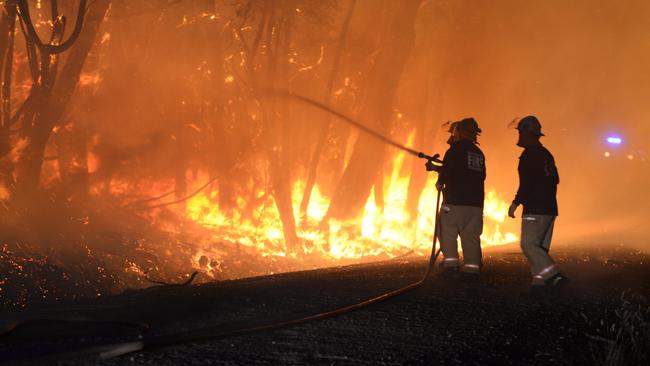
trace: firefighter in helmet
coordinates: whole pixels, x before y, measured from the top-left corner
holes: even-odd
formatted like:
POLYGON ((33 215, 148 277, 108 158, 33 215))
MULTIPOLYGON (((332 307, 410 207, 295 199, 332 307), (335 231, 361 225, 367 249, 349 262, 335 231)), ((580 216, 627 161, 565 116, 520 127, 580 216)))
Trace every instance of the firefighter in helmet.
MULTIPOLYGON (((486 177, 485 158, 478 146, 477 137, 481 132, 477 122, 472 118, 465 118, 450 125, 451 136, 448 142, 450 146, 444 155, 442 167, 438 169, 439 175, 437 186, 443 193, 443 202, 440 215, 440 229, 439 234, 443 258, 442 265, 443 273, 455 277, 459 271, 467 279, 477 279, 482 265, 482 255, 480 243, 480 237, 483 227, 484 183, 486 177), (460 264, 457 240, 460 235, 464 261, 462 268, 460 264)), ((433 170, 428 162, 427 170, 433 170)))
POLYGON ((517 128, 519 135, 517 146, 524 148, 519 160, 518 170, 519 176, 519 188, 508 212, 509 217, 514 218, 517 207, 523 204, 523 209, 521 229, 521 247, 529 262, 532 276, 532 291, 553 287, 557 288, 566 285, 569 281, 562 273, 549 255, 549 251, 556 217, 558 213, 556 196, 559 177, 553 155, 540 143, 540 137, 544 136, 541 131, 541 125, 537 118, 531 115, 523 118, 518 123, 517 128))

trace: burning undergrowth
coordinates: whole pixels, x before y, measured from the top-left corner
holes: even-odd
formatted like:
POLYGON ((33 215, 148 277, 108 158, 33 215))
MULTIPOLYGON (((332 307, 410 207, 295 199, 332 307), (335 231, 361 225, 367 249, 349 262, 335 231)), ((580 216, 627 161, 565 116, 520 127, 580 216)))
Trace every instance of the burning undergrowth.
MULTIPOLYGON (((116 179, 108 191, 95 187, 85 201, 59 199, 52 191, 29 200, 39 203, 20 210, 5 203, 0 264, 3 274, 0 287, 2 306, 21 307, 43 302, 98 296, 151 286, 152 280, 172 283, 183 282, 192 271, 200 271, 197 282, 228 279, 329 266, 383 260, 410 255, 424 255, 430 250, 435 202, 432 180, 421 197, 419 220, 411 220, 404 211, 405 180, 393 174, 386 177, 383 207, 377 207, 375 194, 370 194, 362 217, 344 222, 322 220, 330 200, 316 188, 306 215, 297 219, 298 246, 287 247, 282 234, 282 223, 272 197, 262 190, 247 195, 254 203, 246 202, 245 196, 237 197, 240 210, 220 210, 217 180, 198 174, 183 197, 174 197, 173 181, 146 182, 134 185, 116 179), (245 208, 250 206, 250 214, 245 214, 245 208)), ((486 227, 483 245, 495 245, 516 240, 516 234, 501 232, 505 204, 493 191, 486 198, 486 227)), ((296 207, 303 185, 299 181, 294 186, 294 203, 296 207)), ((394 165, 397 172, 401 169, 399 157, 394 165)))
MULTIPOLYGON (((38 209, 39 217, 35 217, 35 211, 31 210, 28 217, 13 216, 13 222, 5 222, 2 229, 3 234, 0 258, 0 297, 3 307, 23 307, 40 303, 87 297, 95 297, 153 285, 153 281, 162 281, 172 283, 183 281, 186 274, 196 269, 204 273, 197 281, 244 277, 280 271, 281 265, 272 260, 268 261, 245 246, 226 242, 213 242, 208 255, 197 253, 197 235, 202 232, 192 231, 192 223, 176 217, 171 212, 159 213, 159 217, 173 217, 177 225, 187 228, 182 232, 165 230, 149 220, 147 216, 122 207, 113 199, 93 199, 93 207, 75 207, 52 204, 46 209, 38 209)), ((292 269, 292 265, 285 265, 288 270, 292 269)))
MULTIPOLYGON (((178 283, 197 270, 199 282, 427 254, 430 249, 436 206, 435 175, 425 173, 422 163, 324 114, 285 98, 262 97, 256 87, 262 84, 311 96, 366 123, 368 128, 408 146, 440 151, 446 147, 439 120, 444 116, 422 112, 439 108, 432 82, 421 83, 421 73, 431 71, 411 59, 431 60, 429 30, 414 37, 419 1, 407 6, 347 3, 289 1, 276 4, 261 1, 221 2, 176 2, 171 10, 155 2, 132 3, 103 1, 51 3, 51 10, 39 2, 30 7, 27 2, 4 2, 0 48, 4 53, 0 138, 1 256, 0 294, 3 306, 26 306, 35 302, 103 295, 151 285, 150 280, 178 283), (366 18, 352 19, 355 12, 385 17, 385 33, 364 26, 366 18), (84 26, 66 30, 57 12, 85 15, 84 26), (53 44, 43 45, 46 29, 58 34, 53 44)), ((487 189, 483 245, 495 245, 517 241, 513 227, 504 224, 507 204, 497 191, 487 189)))

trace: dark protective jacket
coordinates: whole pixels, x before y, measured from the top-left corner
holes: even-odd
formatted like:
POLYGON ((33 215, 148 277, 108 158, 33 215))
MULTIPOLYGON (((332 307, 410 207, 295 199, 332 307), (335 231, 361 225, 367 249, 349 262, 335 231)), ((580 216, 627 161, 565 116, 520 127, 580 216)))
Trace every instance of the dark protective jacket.
POLYGON ((556 197, 557 189, 559 182, 559 175, 552 155, 542 144, 531 147, 525 148, 519 159, 518 169, 520 182, 518 191, 514 200, 515 204, 523 204, 523 214, 554 215, 558 215, 558 209, 556 197))
POLYGON ((486 177, 485 158, 481 150, 472 142, 468 140, 459 140, 461 141, 452 142, 443 159, 443 165, 440 172, 439 178, 439 182, 444 183, 443 194, 444 202, 448 204, 479 207, 483 208, 484 202, 484 182, 486 177))

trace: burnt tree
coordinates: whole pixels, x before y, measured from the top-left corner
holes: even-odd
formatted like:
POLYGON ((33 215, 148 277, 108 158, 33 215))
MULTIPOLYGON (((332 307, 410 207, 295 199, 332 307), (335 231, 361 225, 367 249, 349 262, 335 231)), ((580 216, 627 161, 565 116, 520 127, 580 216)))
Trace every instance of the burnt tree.
MULTIPOLYGON (((298 237, 296 231, 296 225, 291 197, 291 176, 290 172, 291 158, 288 148, 290 143, 288 130, 290 126, 287 117, 286 100, 275 98, 263 104, 264 112, 264 136, 269 165, 269 175, 273 197, 278 209, 282 223, 284 237, 287 249, 291 251, 296 251, 298 243, 298 237)), ((272 6, 266 32, 268 85, 286 87, 287 78, 287 57, 289 48, 292 23, 284 2, 278 10, 272 6)))
POLYGON ((24 107, 21 132, 23 137, 27 139, 27 144, 21 155, 17 164, 16 192, 18 196, 28 198, 38 189, 45 148, 54 128, 59 125, 78 83, 82 69, 109 6, 110 0, 95 0, 86 10, 86 0, 81 0, 78 6, 77 18, 71 35, 63 42, 66 23, 66 17, 59 14, 57 0, 52 0, 51 5, 53 30, 50 42, 44 43, 36 31, 29 12, 29 5, 26 0, 20 0, 18 3, 32 71, 33 85, 24 107), (59 70, 59 55, 69 49, 64 66, 59 70))
MULTIPOLYGON (((410 0, 397 3, 390 2, 386 10, 391 14, 390 23, 375 62, 369 72, 368 94, 367 99, 360 113, 361 120, 380 133, 385 134, 389 132, 389 126, 392 114, 393 98, 400 80, 402 72, 414 43, 414 32, 413 25, 420 2, 416 0, 410 0)), ((366 134, 360 134, 356 143, 349 162, 335 191, 326 218, 341 219, 355 218, 360 215, 378 174, 382 167, 385 146, 373 137, 366 134)))
POLYGON ((11 150, 10 133, 10 128, 14 120, 11 114, 11 93, 13 66, 13 59, 17 11, 17 5, 15 0, 10 0, 5 2, 4 7, 0 21, 0 75, 2 75, 2 111, 0 127, 0 182, 6 191, 11 190, 13 186, 13 165, 8 155, 11 150))
MULTIPOLYGON (((316 179, 318 168, 326 141, 330 130, 330 114, 326 118, 322 123, 317 142, 313 152, 309 167, 309 171, 306 182, 300 207, 300 212, 301 218, 305 218, 311 195, 316 179)), ((331 105, 333 93, 333 86, 338 74, 345 42, 356 3, 356 0, 352 0, 350 4, 339 36, 336 45, 336 49, 332 68, 323 98, 325 105, 331 105)))

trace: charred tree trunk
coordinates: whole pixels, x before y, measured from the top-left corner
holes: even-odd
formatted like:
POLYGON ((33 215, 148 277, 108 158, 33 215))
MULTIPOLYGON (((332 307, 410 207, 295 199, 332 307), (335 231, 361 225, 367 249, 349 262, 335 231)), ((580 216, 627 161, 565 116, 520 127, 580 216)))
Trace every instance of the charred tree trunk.
POLYGON ((214 122, 208 126, 211 132, 214 146, 212 152, 213 160, 210 165, 211 178, 218 176, 222 178, 217 181, 219 193, 218 202, 220 210, 229 211, 237 208, 235 182, 244 178, 244 172, 234 175, 235 166, 241 157, 233 147, 238 146, 234 142, 232 137, 233 117, 227 113, 227 104, 224 85, 225 73, 223 62, 224 54, 223 50, 221 29, 225 28, 223 24, 215 22, 206 22, 203 29, 209 52, 208 60, 210 60, 213 76, 210 81, 211 87, 215 92, 215 96, 210 107, 205 113, 210 115, 206 119, 214 122))
MULTIPOLYGON (((262 85, 270 85, 277 86, 281 82, 286 84, 286 62, 289 43, 289 17, 285 11, 287 7, 285 1, 281 1, 279 5, 268 2, 262 2, 262 11, 258 31, 249 44, 241 31, 241 27, 235 29, 237 36, 242 43, 246 59, 247 75, 255 95, 258 77, 263 80, 262 85), (266 49, 266 67, 263 75, 258 75, 255 69, 255 60, 257 48, 262 42, 263 37, 266 49)), ((298 240, 291 196, 291 190, 290 157, 285 147, 288 142, 288 135, 286 129, 286 121, 282 120, 287 116, 282 114, 283 109, 280 103, 287 103, 276 98, 266 98, 260 102, 263 117, 261 135, 268 161, 268 171, 270 190, 276 204, 281 219, 284 237, 288 251, 295 252, 298 240)), ((246 7, 245 14, 250 9, 246 7)))
POLYGON ((0 75, 2 75, 2 118, 0 126, 0 184, 7 190, 11 190, 13 185, 13 165, 9 158, 8 154, 11 149, 10 137, 11 101, 11 89, 13 66, 13 54, 16 25, 16 1, 8 0, 5 4, 0 23, 0 75))
MULTIPOLYGON (((382 48, 376 62, 370 70, 369 96, 360 115, 363 121, 376 130, 384 134, 389 131, 389 125, 392 112, 392 101, 414 41, 414 33, 413 26, 419 5, 419 1, 412 0, 392 4, 392 19, 387 37, 382 43, 382 48)), ((366 134, 360 134, 349 162, 338 185, 327 213, 326 218, 341 219, 355 218, 361 214, 366 200, 375 181, 376 175, 381 169, 385 146, 373 137, 366 134)))
MULTIPOLYGON (((90 192, 90 176, 88 164, 88 146, 90 135, 96 122, 95 115, 97 105, 92 86, 81 86, 75 92, 76 100, 74 112, 66 115, 65 122, 60 122, 61 128, 57 129, 53 137, 58 151, 58 163, 61 180, 61 186, 62 198, 79 203, 86 201, 90 192)), ((99 67, 99 55, 94 55, 86 61, 84 68, 91 70, 99 67)))
MULTIPOLYGON (((314 149, 311 161, 309 167, 309 171, 305 186, 300 208, 300 213, 302 220, 306 216, 306 212, 308 208, 311 195, 315 182, 321 155, 325 146, 330 129, 330 116, 326 114, 326 117, 322 124, 317 143, 314 149)), ((339 68, 344 46, 353 12, 356 4, 356 0, 352 0, 350 4, 337 42, 333 65, 329 80, 325 92, 324 97, 325 105, 331 105, 334 83, 338 74, 339 68)))
MULTIPOLYGON (((267 2, 263 4, 261 13, 255 28, 257 29, 252 39, 248 41, 242 31, 245 21, 241 24, 234 27, 237 38, 240 42, 246 58, 246 71, 249 87, 252 86, 252 93, 255 94, 254 87, 258 78, 255 68, 257 51, 262 41, 264 36, 271 28, 268 24, 272 12, 270 4, 267 2)), ((270 194, 270 185, 267 177, 262 185, 262 179, 258 179, 257 175, 253 175, 253 186, 249 193, 249 198, 246 206, 244 210, 244 217, 253 217, 253 214, 259 205, 267 199, 267 194, 270 194), (264 186, 265 194, 261 197, 257 197, 257 190, 260 186, 264 186)), ((252 127, 250 137, 246 140, 249 145, 253 140, 253 136, 258 133, 263 136, 267 135, 268 118, 265 109, 265 105, 261 105, 261 131, 252 127)), ((250 118, 247 113, 246 104, 242 109, 237 111, 238 115, 245 116, 246 119, 250 118)), ((222 129, 221 134, 225 137, 221 139, 225 147, 230 146, 222 129)), ((232 190, 234 185, 230 184, 225 187, 226 191, 232 190)), ((224 119, 223 126, 225 127, 229 122, 224 119)), ((219 165, 224 166, 228 166, 220 160, 219 165)), ((229 123, 237 124, 235 120, 229 123)), ((235 112, 232 119, 236 119, 235 112)), ((246 13, 250 8, 246 7, 246 13)), ((233 200, 232 204, 233 208, 235 204, 233 200)), ((271 76, 266 75, 267 79, 271 76)), ((223 171, 227 171, 224 167, 223 171)))
MULTIPOLYGON (((45 148, 54 127, 58 124, 76 88, 85 61, 92 46, 111 0, 96 0, 90 6, 83 27, 84 31, 79 30, 78 35, 69 53, 63 68, 55 83, 53 76, 54 70, 47 70, 50 66, 47 61, 43 63, 41 71, 41 85, 33 91, 38 93, 38 98, 32 105, 34 114, 29 132, 27 145, 18 162, 17 171, 17 193, 25 198, 30 197, 38 188, 45 148)), ((48 59, 50 50, 46 47, 41 49, 43 59, 48 59)), ((66 41, 62 45, 66 45, 66 49, 72 45, 66 41)))
MULTIPOLYGON (((298 239, 293 207, 291 197, 291 190, 290 157, 288 151, 287 131, 286 108, 283 109, 280 103, 286 103, 286 100, 275 99, 268 106, 266 116, 267 134, 268 138, 269 172, 273 196, 277 206, 282 224, 285 242, 288 250, 293 252, 297 250, 298 239)), ((282 12, 276 22, 271 18, 267 32, 267 47, 272 51, 268 53, 270 85, 277 85, 287 80, 285 61, 289 45, 290 23, 282 12), (273 37, 274 33, 276 36, 275 43, 273 37)))

